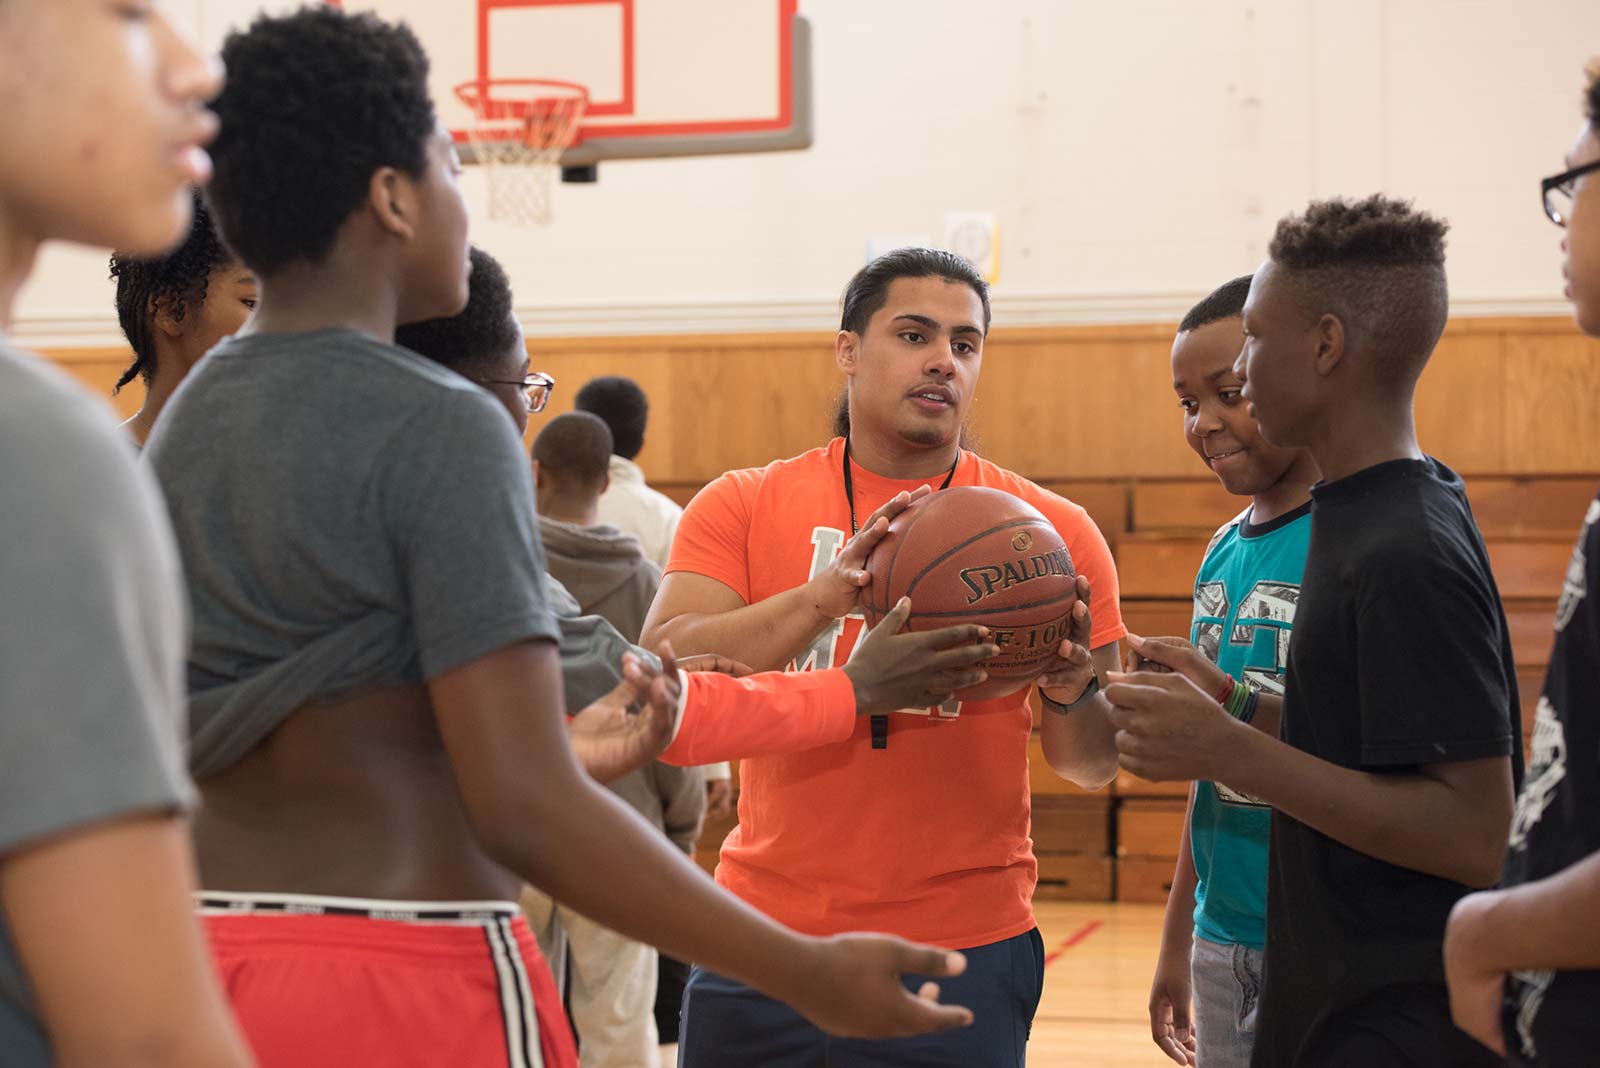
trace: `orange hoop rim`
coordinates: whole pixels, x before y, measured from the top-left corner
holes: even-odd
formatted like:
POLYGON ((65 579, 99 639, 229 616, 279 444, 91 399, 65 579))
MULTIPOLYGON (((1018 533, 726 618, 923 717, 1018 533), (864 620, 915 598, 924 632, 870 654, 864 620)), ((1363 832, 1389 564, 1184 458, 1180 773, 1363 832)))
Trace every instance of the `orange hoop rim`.
POLYGON ((553 79, 531 78, 488 78, 471 80, 455 86, 453 91, 459 100, 481 121, 524 118, 528 111, 576 97, 586 109, 590 98, 588 87, 580 83, 553 79), (558 91, 517 99, 494 100, 489 96, 492 90, 503 87, 550 90, 558 91), (491 108, 505 108, 504 115, 487 116, 485 112, 491 108))

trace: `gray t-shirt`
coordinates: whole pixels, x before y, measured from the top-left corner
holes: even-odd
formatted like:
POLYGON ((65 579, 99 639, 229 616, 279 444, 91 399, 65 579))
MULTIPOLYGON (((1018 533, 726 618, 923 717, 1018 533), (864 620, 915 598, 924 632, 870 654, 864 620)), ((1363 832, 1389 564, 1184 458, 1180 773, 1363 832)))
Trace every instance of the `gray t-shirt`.
POLYGON ((190 768, 200 778, 230 767, 304 704, 389 685, 423 682, 522 639, 556 640, 560 633, 546 602, 543 555, 537 533, 530 465, 501 406, 480 387, 422 357, 351 330, 240 336, 215 348, 186 379, 160 417, 146 451, 167 499, 189 589, 194 632, 189 664, 190 768))
MULTIPOLYGON (((158 492, 103 403, 97 403, 57 370, 0 343, 0 687, 0 860, 47 836, 123 814, 177 810, 189 804, 192 789, 183 770, 181 743, 186 626, 178 562, 158 492)), ((9 933, 8 919, 0 909, 0 1059, 6 1066, 44 1066, 53 1062, 9 933)))

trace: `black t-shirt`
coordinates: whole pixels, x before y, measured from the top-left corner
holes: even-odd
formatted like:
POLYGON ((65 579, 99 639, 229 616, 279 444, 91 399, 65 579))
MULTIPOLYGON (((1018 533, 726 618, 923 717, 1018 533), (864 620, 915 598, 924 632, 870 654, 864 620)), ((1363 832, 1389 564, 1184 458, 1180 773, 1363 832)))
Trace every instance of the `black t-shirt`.
MULTIPOLYGON (((1514 885, 1550 876, 1600 851, 1600 595, 1600 554, 1600 501, 1591 502, 1563 586, 1555 621, 1555 642, 1535 722, 1530 766, 1513 819, 1504 883, 1514 885)), ((1507 985, 1505 1036, 1512 1063, 1544 1066, 1593 1065, 1600 1051, 1600 971, 1554 972, 1543 970, 1513 973, 1507 985)))
MULTIPOLYGON (((1309 552, 1289 651, 1282 733, 1285 742, 1332 763, 1376 773, 1408 773, 1424 765, 1511 755, 1520 777, 1519 710, 1508 628, 1484 547, 1457 475, 1435 459, 1390 461, 1314 489, 1309 552)), ((1441 943, 1448 912, 1468 887, 1367 856, 1275 810, 1270 844, 1265 973, 1253 1063, 1260 1068, 1289 1068, 1317 1047, 1322 1030, 1340 1013, 1374 1003, 1374 993, 1414 984, 1443 985, 1441 943)), ((1437 1047, 1418 1051, 1423 1064, 1464 1039, 1441 1010, 1437 1032, 1411 1031, 1437 1047)))

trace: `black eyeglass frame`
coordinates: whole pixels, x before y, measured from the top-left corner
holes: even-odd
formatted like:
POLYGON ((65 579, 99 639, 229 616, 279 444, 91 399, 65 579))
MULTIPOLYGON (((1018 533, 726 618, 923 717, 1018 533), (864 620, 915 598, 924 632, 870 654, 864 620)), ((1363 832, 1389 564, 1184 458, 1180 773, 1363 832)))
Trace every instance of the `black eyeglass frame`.
POLYGON ((537 414, 545 408, 556 384, 554 377, 542 372, 532 371, 522 380, 494 380, 473 378, 480 385, 500 384, 516 386, 522 391, 525 404, 530 414, 537 414), (532 391, 542 387, 543 392, 536 401, 532 391))
POLYGON ((1600 170, 1600 160, 1596 160, 1541 180, 1541 200, 1544 213, 1554 224, 1565 228, 1566 221, 1552 205, 1551 194, 1558 191, 1562 192, 1569 202, 1574 198, 1575 192, 1572 188, 1562 189, 1586 174, 1600 170))

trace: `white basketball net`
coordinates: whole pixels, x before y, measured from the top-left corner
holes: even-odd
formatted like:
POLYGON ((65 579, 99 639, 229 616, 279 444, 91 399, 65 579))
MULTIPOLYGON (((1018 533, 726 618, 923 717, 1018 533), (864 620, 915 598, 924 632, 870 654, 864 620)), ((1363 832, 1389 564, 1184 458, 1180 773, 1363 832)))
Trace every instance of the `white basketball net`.
POLYGON ((580 87, 551 82, 525 80, 500 83, 470 83, 457 88, 457 95, 474 111, 477 121, 468 131, 476 162, 486 170, 489 188, 489 218, 522 226, 542 226, 552 218, 552 192, 560 171, 560 157, 572 145, 587 105, 587 93, 580 87))

